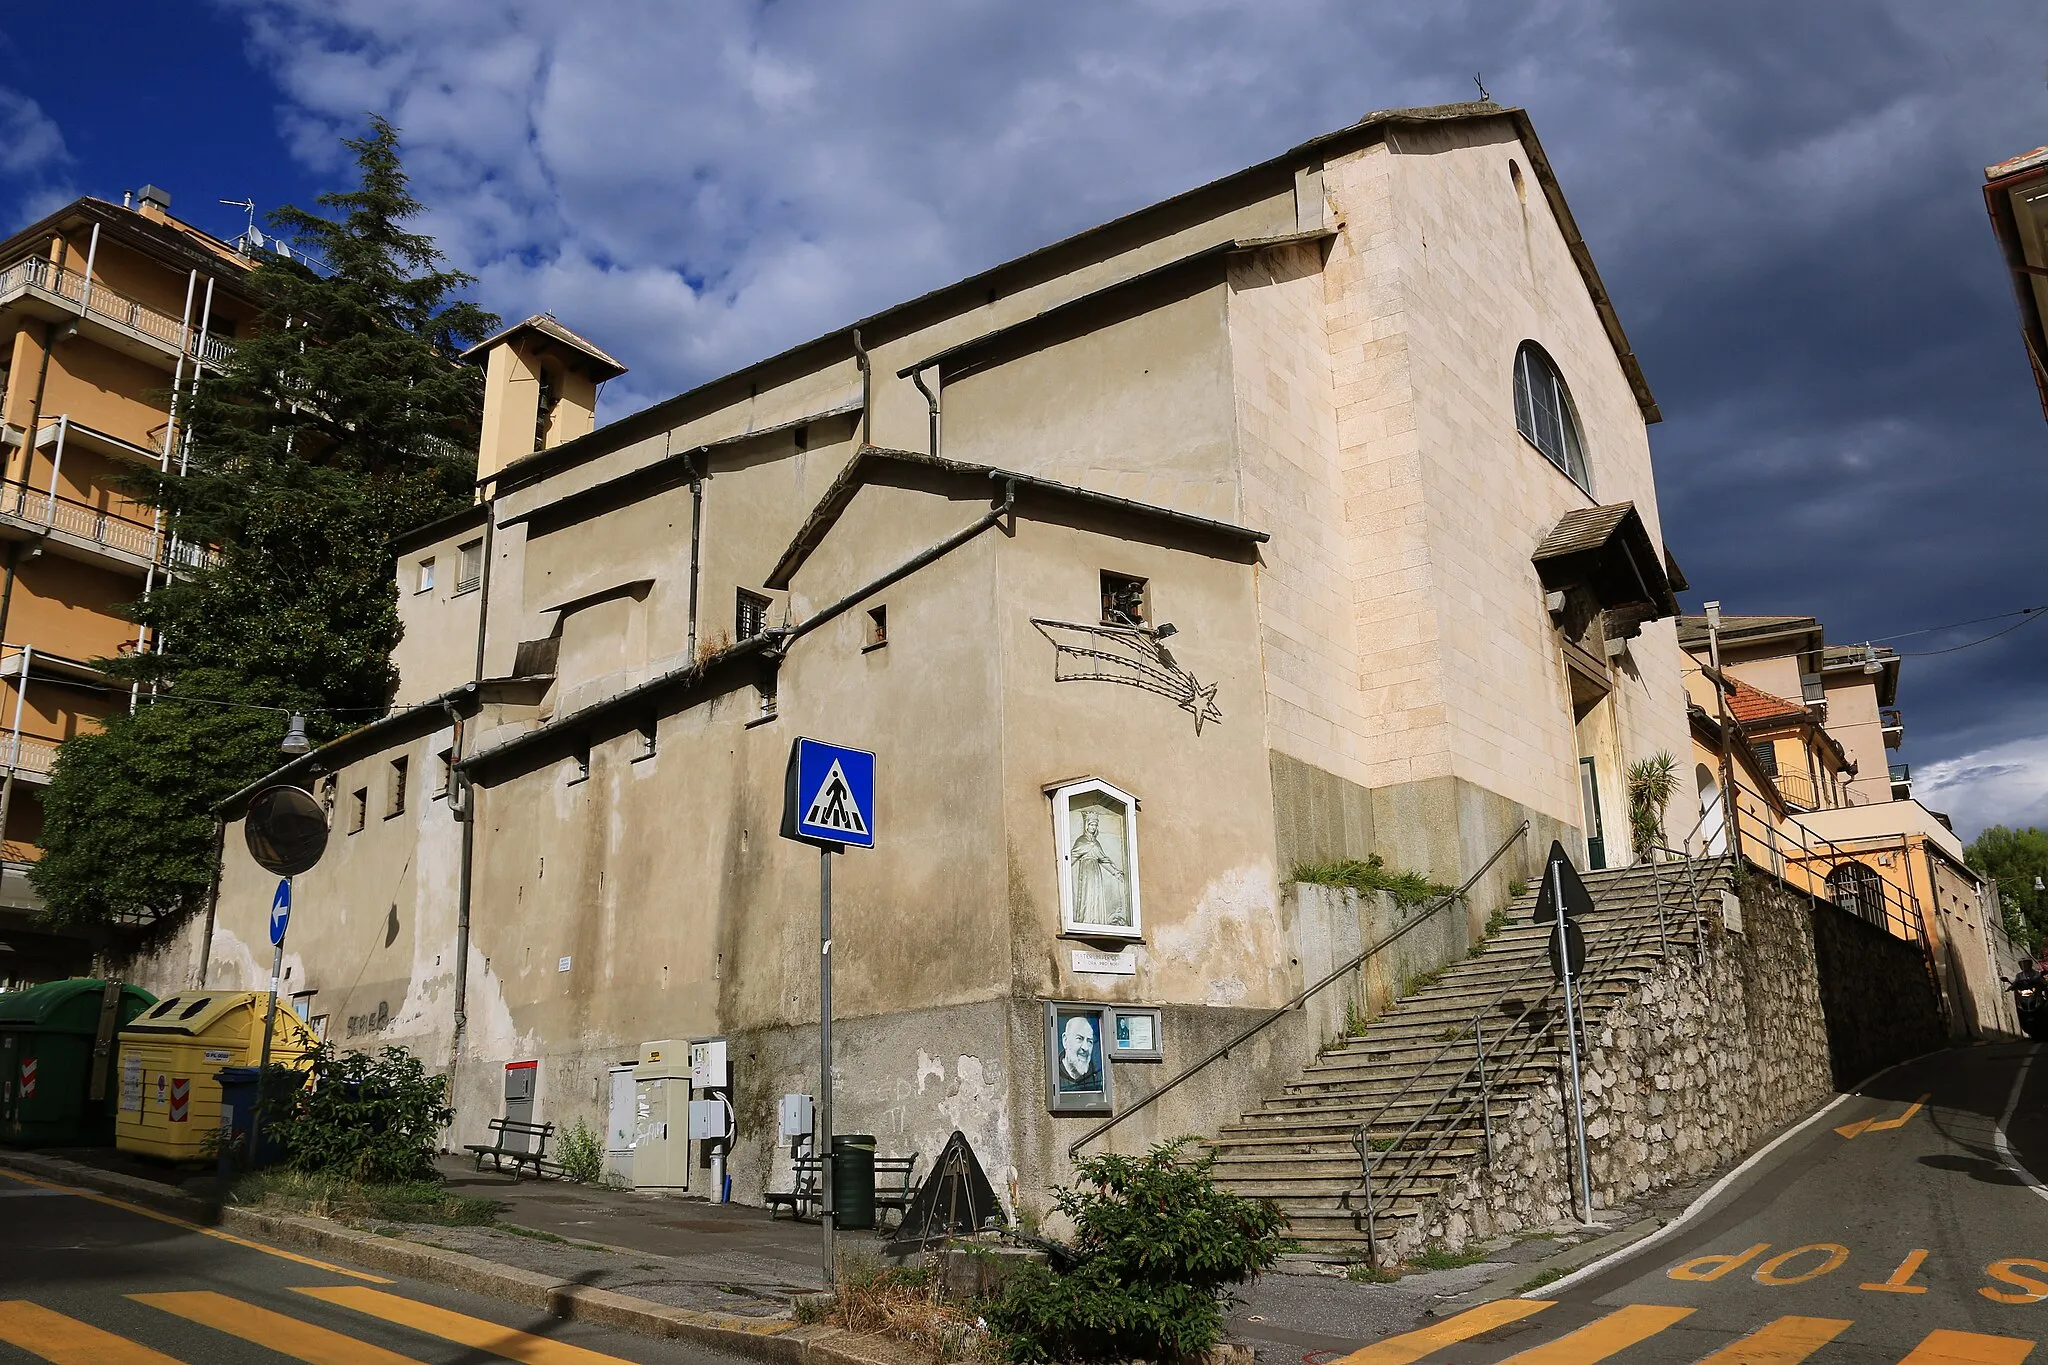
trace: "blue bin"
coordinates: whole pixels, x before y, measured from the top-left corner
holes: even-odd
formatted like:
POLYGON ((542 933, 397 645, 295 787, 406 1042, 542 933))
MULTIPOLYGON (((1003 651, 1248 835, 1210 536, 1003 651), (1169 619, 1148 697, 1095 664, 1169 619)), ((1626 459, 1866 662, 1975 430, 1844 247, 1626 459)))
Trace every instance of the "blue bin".
MULTIPOLYGON (((248 1151, 248 1137, 260 1093, 260 1069, 252 1066, 228 1066, 215 1073, 222 1090, 222 1165, 224 1170, 231 1164, 244 1172, 260 1169, 274 1162, 281 1154, 280 1148, 271 1140, 269 1115, 259 1131, 256 1151, 248 1151)), ((298 1089, 306 1079, 303 1072, 291 1068, 272 1065, 270 1087, 273 1097, 280 1101, 298 1089)))

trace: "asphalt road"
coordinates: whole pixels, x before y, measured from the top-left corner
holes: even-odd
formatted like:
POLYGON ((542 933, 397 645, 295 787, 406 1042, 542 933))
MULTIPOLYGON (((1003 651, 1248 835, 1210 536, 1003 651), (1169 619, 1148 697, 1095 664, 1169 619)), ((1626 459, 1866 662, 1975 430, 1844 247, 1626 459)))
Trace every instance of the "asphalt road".
POLYGON ((1567 1365, 1604 1360, 1756 1365, 1979 1362, 2018 1365, 2048 1333, 2048 1192, 2014 1167, 2048 1177, 2048 1063, 2032 1043, 1948 1051, 1895 1070, 1841 1103, 1737 1178, 1700 1215, 1629 1257, 1525 1299, 1505 1299, 1344 1356, 1343 1365, 1425 1363, 1567 1365))
POLYGON ((290 1358, 329 1365, 476 1365, 507 1358, 539 1365, 602 1365, 615 1361, 655 1365, 729 1365, 735 1359, 700 1347, 646 1339, 561 1320, 466 1293, 373 1274, 199 1229, 106 1199, 50 1189, 0 1170, 0 1363, 51 1361, 64 1365, 268 1365, 290 1358))

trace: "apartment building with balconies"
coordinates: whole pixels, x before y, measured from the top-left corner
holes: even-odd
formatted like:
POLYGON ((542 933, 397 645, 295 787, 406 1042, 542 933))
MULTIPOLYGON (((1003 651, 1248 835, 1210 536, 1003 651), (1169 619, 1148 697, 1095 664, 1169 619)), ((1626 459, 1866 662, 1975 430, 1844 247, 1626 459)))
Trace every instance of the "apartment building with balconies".
POLYGON ((206 556, 129 492, 127 477, 145 469, 177 469, 184 435, 172 395, 213 374, 259 311, 243 284, 251 264, 233 247, 171 216, 169 195, 152 185, 122 204, 83 197, 0 242, 0 940, 11 948, 0 974, 32 975, 83 967, 84 945, 33 929, 27 920, 38 904, 25 874, 39 854, 43 796, 58 744, 131 703, 130 692, 94 664, 149 645, 121 609, 206 556))

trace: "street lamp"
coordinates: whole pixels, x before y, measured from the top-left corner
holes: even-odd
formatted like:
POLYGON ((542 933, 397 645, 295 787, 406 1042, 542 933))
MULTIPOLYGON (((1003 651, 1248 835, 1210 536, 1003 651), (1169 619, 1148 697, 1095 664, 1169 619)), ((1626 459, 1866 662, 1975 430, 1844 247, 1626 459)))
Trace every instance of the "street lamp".
POLYGON ((298 756, 310 753, 312 746, 306 732, 306 720, 302 714, 294 713, 289 717, 288 730, 280 746, 285 755, 298 756))

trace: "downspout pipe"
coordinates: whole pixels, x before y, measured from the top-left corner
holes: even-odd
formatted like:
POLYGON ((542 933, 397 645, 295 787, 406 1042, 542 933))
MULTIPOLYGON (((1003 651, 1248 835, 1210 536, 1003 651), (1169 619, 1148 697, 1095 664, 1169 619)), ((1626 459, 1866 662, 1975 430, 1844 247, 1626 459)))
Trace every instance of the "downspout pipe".
POLYGON ((913 382, 927 400, 929 425, 928 452, 933 459, 941 458, 941 408, 938 393, 926 385, 923 369, 912 371, 913 382))
POLYGON ((698 661, 698 631, 704 468, 694 456, 690 460, 691 508, 691 531, 688 596, 687 658, 693 667, 698 661))
MULTIPOLYGON (((475 832, 475 785, 460 767, 466 733, 464 722, 451 700, 442 702, 454 728, 450 799, 462 828, 458 879, 457 928, 450 1067, 450 1096, 452 1104, 455 1087, 455 1071, 462 1058, 467 1029, 466 999, 468 956, 470 945, 475 832)), ((495 496, 485 500, 485 523, 473 684, 480 684, 484 674, 495 537, 495 496)))
POLYGON ((1014 479, 1003 479, 1003 501, 979 519, 900 565, 795 625, 776 632, 778 638, 773 651, 777 656, 784 654, 790 644, 852 608, 867 598, 935 561, 1005 520, 1014 516, 1016 484, 1014 479))
POLYGON ((862 393, 861 446, 871 445, 872 386, 872 365, 868 352, 863 343, 859 329, 855 327, 851 333, 856 362, 861 375, 862 393))
MULTIPOLYGON (((57 323, 50 323, 45 325, 41 359, 36 386, 33 394, 29 418, 24 430, 22 445, 22 470, 20 482, 25 489, 27 484, 45 397, 46 383, 52 355, 57 339, 57 323)), ((7 463, 11 468, 12 458, 10 452, 7 463)))

